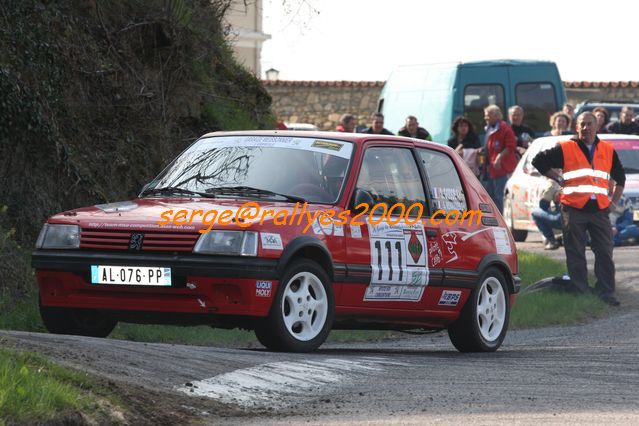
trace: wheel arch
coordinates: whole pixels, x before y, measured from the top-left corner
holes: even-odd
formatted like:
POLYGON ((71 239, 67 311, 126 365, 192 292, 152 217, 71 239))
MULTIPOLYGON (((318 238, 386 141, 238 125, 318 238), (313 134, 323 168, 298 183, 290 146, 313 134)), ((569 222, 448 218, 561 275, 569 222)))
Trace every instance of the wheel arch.
POLYGON ((297 259, 306 258, 317 262, 326 272, 332 283, 334 280, 334 266, 331 254, 323 241, 311 236, 301 236, 292 240, 283 251, 277 266, 277 274, 281 277, 289 264, 297 259))
POLYGON ((519 290, 519 284, 518 279, 514 276, 510 267, 506 261, 502 257, 494 253, 492 253, 485 256, 480 263, 478 268, 479 276, 483 275, 486 270, 491 267, 494 267, 503 273, 510 294, 516 294, 519 290))

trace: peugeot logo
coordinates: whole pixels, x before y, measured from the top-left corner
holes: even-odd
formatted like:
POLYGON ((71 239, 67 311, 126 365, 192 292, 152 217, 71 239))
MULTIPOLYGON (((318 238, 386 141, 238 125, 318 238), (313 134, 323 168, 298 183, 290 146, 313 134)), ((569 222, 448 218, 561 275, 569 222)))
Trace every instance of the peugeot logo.
POLYGON ((144 234, 142 233, 135 233, 135 232, 131 234, 129 245, 129 250, 132 251, 141 251, 143 246, 144 234))

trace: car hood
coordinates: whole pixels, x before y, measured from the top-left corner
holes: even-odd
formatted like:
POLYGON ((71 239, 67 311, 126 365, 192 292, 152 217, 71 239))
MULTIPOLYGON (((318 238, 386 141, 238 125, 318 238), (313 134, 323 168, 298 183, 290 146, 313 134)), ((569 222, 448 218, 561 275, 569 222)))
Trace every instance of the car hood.
MULTIPOLYGON (((271 209, 276 212, 286 210, 289 218, 295 211, 299 216, 304 207, 304 203, 279 202, 251 200, 192 198, 179 199, 173 198, 146 198, 96 205, 63 212, 53 216, 49 219, 49 223, 56 223, 77 224, 84 228, 111 229, 133 229, 144 230, 155 229, 159 231, 177 231, 190 232, 205 229, 210 225, 202 223, 203 215, 194 215, 192 223, 176 224, 165 219, 173 219, 177 212, 182 210, 186 211, 183 222, 188 222, 193 212, 202 211, 204 215, 209 211, 216 210, 218 217, 225 209, 234 213, 226 220, 230 221, 240 209, 248 211, 255 215, 257 205, 261 209, 271 209)), ((227 225, 220 225, 216 222, 213 229, 248 229, 249 224, 253 230, 260 224, 261 213, 253 218, 243 217, 242 227, 238 226, 234 221, 227 225)), ((311 214, 318 210, 325 210, 333 207, 328 205, 312 204, 307 204, 305 210, 311 214)), ((273 216, 267 216, 262 223, 267 224, 273 220, 273 216)))

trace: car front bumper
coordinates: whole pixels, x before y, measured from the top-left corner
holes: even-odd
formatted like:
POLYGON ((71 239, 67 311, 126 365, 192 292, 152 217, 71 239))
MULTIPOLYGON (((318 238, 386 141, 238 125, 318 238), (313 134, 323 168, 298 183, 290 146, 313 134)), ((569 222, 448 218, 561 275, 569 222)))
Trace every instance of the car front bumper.
POLYGON ((76 250, 36 250, 32 256, 32 265, 35 269, 40 292, 41 303, 45 306, 100 309, 107 310, 257 316, 267 316, 278 284, 277 259, 183 254, 118 253, 110 252, 91 252, 76 250), (91 284, 91 269, 91 265, 103 265, 141 267, 171 267, 172 282, 170 287, 156 286, 91 284), (264 282, 269 282, 270 291, 264 292, 264 282))

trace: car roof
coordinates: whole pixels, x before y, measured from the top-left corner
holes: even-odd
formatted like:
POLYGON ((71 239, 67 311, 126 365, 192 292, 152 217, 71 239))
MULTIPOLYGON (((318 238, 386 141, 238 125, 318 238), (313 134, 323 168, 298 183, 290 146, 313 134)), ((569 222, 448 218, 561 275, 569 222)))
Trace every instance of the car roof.
POLYGON ((453 150, 446 145, 435 142, 424 141, 401 136, 381 135, 362 133, 351 133, 332 131, 301 131, 279 130, 251 130, 249 131, 229 131, 211 132, 204 135, 200 138, 227 136, 260 136, 299 137, 308 138, 329 139, 352 142, 357 145, 361 145, 368 141, 407 142, 419 147, 433 148, 440 151, 453 150))
POLYGON ((576 105, 576 110, 582 110, 587 108, 589 109, 593 109, 596 107, 603 107, 613 109, 620 109, 625 106, 633 107, 631 108, 635 109, 639 109, 639 104, 635 103, 625 102, 617 102, 595 101, 585 101, 576 105))
MULTIPOLYGON (((536 138, 532 143, 536 145, 542 144, 542 149, 547 149, 552 147, 559 142, 568 140, 575 135, 563 135, 561 136, 549 136, 536 138)), ((613 144, 617 141, 639 141, 639 136, 635 135, 621 134, 598 134, 599 139, 605 141, 612 142, 613 144)))

